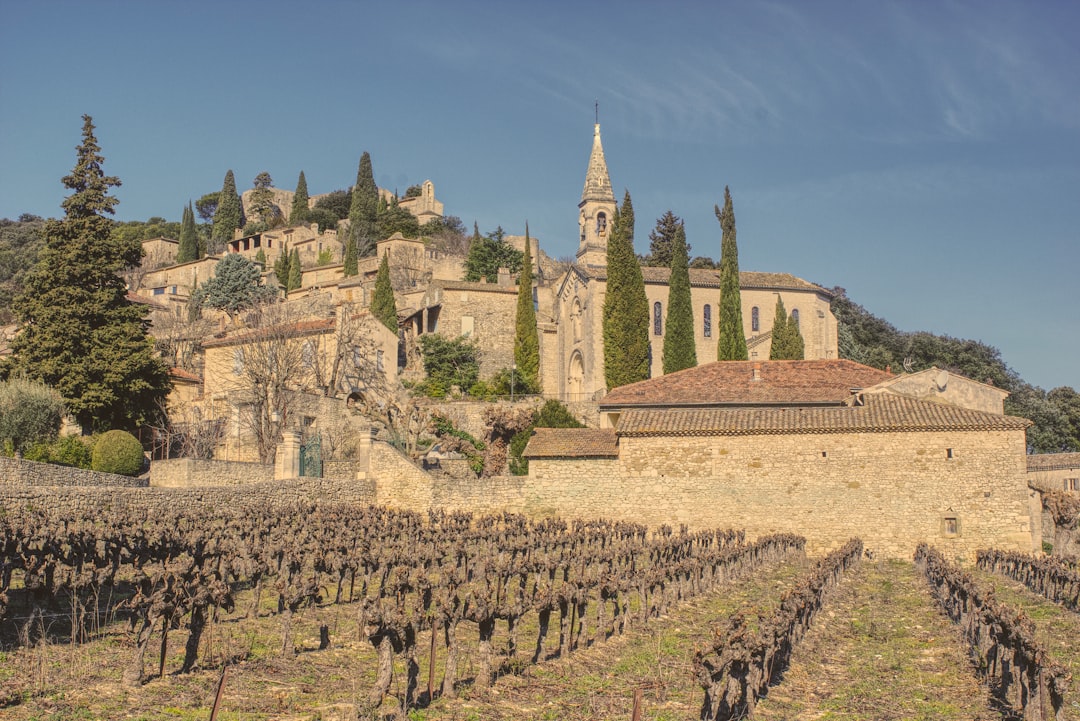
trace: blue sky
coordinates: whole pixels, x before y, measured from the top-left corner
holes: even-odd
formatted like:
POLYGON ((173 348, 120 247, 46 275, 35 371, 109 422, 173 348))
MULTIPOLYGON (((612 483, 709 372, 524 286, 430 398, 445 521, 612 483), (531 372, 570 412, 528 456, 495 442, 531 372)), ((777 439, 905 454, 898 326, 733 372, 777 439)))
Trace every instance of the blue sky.
POLYGON ((1074 307, 1080 268, 1080 2, 891 2, 527 3, 191 2, 83 2, 0 2, 0 217, 58 216, 84 113, 92 114, 109 173, 120 176, 118 219, 179 218, 185 202, 220 188, 226 170, 233 169, 242 190, 263 169, 290 190, 303 169, 313 195, 350 186, 362 151, 371 152, 377 183, 394 190, 431 178, 448 212, 482 229, 522 233, 526 220, 548 254, 567 257, 576 249, 576 211, 591 143, 594 103, 598 101, 605 150, 616 195, 629 188, 636 206, 638 251, 645 253, 654 221, 668 209, 685 219, 692 254, 719 255, 720 229, 712 211, 727 184, 733 193, 742 269, 789 272, 825 286, 844 286, 852 298, 904 330, 925 330, 989 342, 1027 380, 1043 387, 1080 386, 1080 317, 1074 307))

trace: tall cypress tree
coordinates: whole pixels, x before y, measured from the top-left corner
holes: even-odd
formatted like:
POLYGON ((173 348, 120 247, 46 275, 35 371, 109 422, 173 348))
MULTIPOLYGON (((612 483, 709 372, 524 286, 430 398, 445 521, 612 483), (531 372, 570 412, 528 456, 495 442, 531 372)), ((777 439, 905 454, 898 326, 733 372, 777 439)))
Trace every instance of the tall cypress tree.
POLYGON ((720 293, 718 335, 718 360, 748 360, 748 355, 741 310, 740 283, 734 212, 729 188, 725 186, 723 211, 714 205, 714 211, 722 229, 722 239, 720 269, 720 293))
POLYGON ((290 291, 298 289, 302 286, 302 268, 298 250, 294 247, 289 258, 288 271, 288 276, 286 290, 290 291))
POLYGON ((194 213, 190 201, 183 212, 176 263, 183 263, 199 259, 199 244, 195 226, 194 213))
POLYGON ((773 326, 771 331, 770 352, 769 360, 802 360, 804 356, 804 342, 798 324, 787 312, 781 298, 778 294, 773 326))
POLYGON ((237 192, 233 170, 227 171, 219 197, 218 205, 214 215, 210 247, 208 252, 219 253, 233 239, 234 231, 244 226, 243 208, 241 200, 237 192))
POLYGON ((648 379, 650 375, 649 316, 648 300, 645 291, 642 271, 634 251, 634 213, 630 194, 627 190, 621 208, 617 208, 607 246, 607 286, 603 314, 604 368, 606 385, 609 390, 622 385, 648 379))
POLYGON ((522 268, 519 278, 515 325, 514 361, 517 369, 517 373, 530 390, 539 390, 539 344, 535 308, 533 302, 533 274, 531 254, 531 241, 529 235, 528 224, 526 224, 524 256, 522 268))
POLYGON ((347 237, 343 260, 343 275, 347 277, 358 275, 358 257, 356 241, 350 229, 347 237))
POLYGON ((46 221, 42 230, 45 243, 34 269, 26 276, 24 291, 11 305, 22 326, 12 342, 13 353, 5 369, 45 383, 61 393, 68 408, 85 431, 119 428, 133 429, 155 417, 170 388, 167 369, 154 354, 145 307, 128 302, 121 272, 137 265, 144 254, 139 240, 114 236, 112 216, 117 199, 109 195, 109 188, 121 185, 118 178, 102 174, 102 157, 90 115, 83 115, 83 141, 77 148, 77 161, 72 173, 61 180, 72 193, 63 201, 64 219, 46 221))
POLYGON ((309 216, 309 195, 305 175, 301 169, 296 187, 288 221, 291 225, 295 225, 306 222, 309 216))
POLYGON ((289 250, 286 242, 274 263, 273 269, 277 280, 280 287, 284 290, 288 289, 289 276, 290 256, 289 250))
POLYGON ((398 328, 398 321, 396 303, 391 281, 387 254, 384 254, 381 259, 376 278, 371 304, 372 314, 390 330, 397 332, 398 328))
POLYGON ((374 180, 371 159, 368 152, 364 152, 360 160, 356 182, 352 190, 352 195, 349 218, 350 222, 349 239, 355 246, 358 257, 368 257, 375 254, 376 250, 378 224, 379 192, 374 180))
POLYGON ((693 367, 697 365, 694 331, 694 322, 691 291, 688 269, 689 258, 684 226, 680 221, 675 229, 671 247, 671 258, 666 329, 663 346, 663 372, 666 374, 693 367))

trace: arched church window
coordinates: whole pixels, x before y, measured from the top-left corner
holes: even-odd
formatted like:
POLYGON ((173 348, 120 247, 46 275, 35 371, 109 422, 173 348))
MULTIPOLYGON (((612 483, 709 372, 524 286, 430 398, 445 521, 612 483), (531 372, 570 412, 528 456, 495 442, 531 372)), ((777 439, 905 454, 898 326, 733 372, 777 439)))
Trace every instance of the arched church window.
POLYGON ((791 318, 795 325, 798 330, 799 327, 799 313, 798 309, 793 309, 791 313, 791 318))
POLYGON ((607 225, 607 221, 606 214, 602 212, 597 213, 596 228, 597 235, 602 236, 606 234, 607 225))
POLYGON ((654 303, 653 310, 653 316, 654 334, 658 336, 663 334, 663 323, 662 306, 661 302, 658 301, 654 303))
POLYGON ((711 305, 705 303, 703 310, 703 335, 707 338, 711 337, 712 326, 711 305))
POLYGON ((751 320, 752 332, 759 332, 760 328, 759 317, 759 309, 757 306, 753 306, 751 313, 751 320))

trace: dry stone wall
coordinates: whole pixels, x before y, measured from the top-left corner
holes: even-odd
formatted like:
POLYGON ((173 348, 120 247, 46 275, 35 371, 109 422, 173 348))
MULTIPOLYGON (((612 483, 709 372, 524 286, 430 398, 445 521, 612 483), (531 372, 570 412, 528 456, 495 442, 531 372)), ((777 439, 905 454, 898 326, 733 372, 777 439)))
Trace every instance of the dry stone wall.
POLYGON ((171 487, 175 488, 246 485, 273 480, 274 470, 272 465, 254 463, 183 458, 156 461, 152 462, 150 473, 150 485, 157 487, 171 487))
POLYGON ((86 487, 109 486, 136 487, 149 485, 146 477, 132 477, 98 472, 76 468, 13 458, 0 457, 0 486, 8 485, 43 486, 75 486, 86 487))

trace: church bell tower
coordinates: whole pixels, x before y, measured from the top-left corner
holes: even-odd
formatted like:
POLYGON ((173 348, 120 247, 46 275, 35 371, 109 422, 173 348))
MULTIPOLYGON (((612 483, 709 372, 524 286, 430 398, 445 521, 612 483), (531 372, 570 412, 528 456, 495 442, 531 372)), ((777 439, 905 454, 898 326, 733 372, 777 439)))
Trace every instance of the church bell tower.
POLYGON ((583 191, 579 205, 579 248, 576 255, 577 262, 587 266, 606 267, 606 253, 608 237, 611 231, 616 206, 601 141, 600 126, 598 122, 594 126, 594 138, 583 191))

